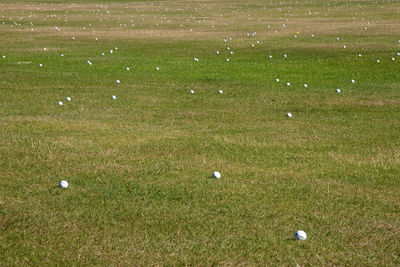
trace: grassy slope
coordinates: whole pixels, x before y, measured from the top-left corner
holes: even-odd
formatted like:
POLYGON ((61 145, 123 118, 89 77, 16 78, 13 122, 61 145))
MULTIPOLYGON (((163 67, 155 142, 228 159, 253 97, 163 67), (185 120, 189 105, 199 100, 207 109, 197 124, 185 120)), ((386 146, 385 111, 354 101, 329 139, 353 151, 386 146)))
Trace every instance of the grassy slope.
POLYGON ((181 5, 165 2, 109 6, 110 14, 92 4, 78 9, 65 5, 19 5, 3 4, 0 51, 0 62, 0 264, 120 264, 179 263, 217 265, 295 264, 306 265, 396 265, 400 263, 398 241, 400 235, 399 200, 400 124, 398 50, 399 25, 392 10, 395 3, 365 4, 338 2, 339 8, 315 3, 281 5, 277 3, 261 4, 254 1, 249 5, 239 2, 233 5, 211 3, 212 9, 202 2, 181 5), (291 238, 298 228, 308 232, 307 242, 296 242, 291 238), (56 185, 61 178, 70 181, 69 190, 60 190, 56 185), (219 182, 208 178, 214 169, 223 172, 219 182), (135 28, 121 29, 119 23, 128 23, 134 18, 135 28), (71 96, 73 101, 59 108, 57 102, 71 96), (22 26, 9 28, 22 15, 22 26), (226 63, 228 45, 234 53, 226 63), (245 33, 255 31, 258 37, 247 37, 245 33), (163 11, 171 21, 168 25, 162 17, 163 11), (46 16, 56 14, 67 22, 46 16), (34 32, 30 32, 29 20, 34 22, 34 32), (305 16, 308 9, 319 14, 305 16), (335 88, 341 88, 344 93, 334 94, 335 88), (287 112, 293 112, 292 120, 285 117, 287 112), (199 23, 190 16, 206 19, 199 23), (231 36, 234 40, 224 43, 223 39, 231 36), (112 93, 117 95, 117 101, 110 100, 112 93), (31 9, 37 15, 27 18, 31 9), (53 27, 58 25, 62 30, 59 34, 53 27), (301 31, 297 38, 292 37, 295 31, 301 31), (108 50, 119 47, 111 56, 108 50), (30 60, 31 64, 16 63, 30 60))

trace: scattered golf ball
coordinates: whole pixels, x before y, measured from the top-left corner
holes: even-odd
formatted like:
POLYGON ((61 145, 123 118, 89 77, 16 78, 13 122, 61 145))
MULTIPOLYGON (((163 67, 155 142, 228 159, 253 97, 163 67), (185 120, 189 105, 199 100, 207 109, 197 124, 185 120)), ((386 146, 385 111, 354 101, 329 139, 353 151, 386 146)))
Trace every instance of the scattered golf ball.
POLYGON ((287 82, 286 85, 289 86, 291 85, 290 82, 287 82))
POLYGON ((87 60, 88 65, 92 65, 92 62, 88 60, 88 62, 87 60))
POLYGON ((287 113, 286 115, 287 117, 292 118, 292 113, 287 113))
POLYGON ((219 94, 223 94, 223 90, 219 90, 218 92, 219 94))
POLYGON ((227 59, 226 58, 226 62, 229 62, 231 60, 227 59))
POLYGON ((375 62, 380 63, 380 60, 379 59, 375 62))
POLYGON ((194 58, 194 61, 198 62, 200 60, 198 58, 194 58))
POLYGON ((251 47, 254 47, 256 45, 252 44, 251 43, 251 47))
POLYGON ((44 48, 44 51, 47 51, 47 48, 44 48))
POLYGON ((40 64, 39 63, 39 67, 42 67, 44 65, 40 64))
POLYGON ((336 93, 340 93, 342 91, 340 89, 336 89, 336 93))
POLYGON ((272 59, 272 55, 269 55, 269 58, 272 59))
POLYGON ((158 67, 156 67, 157 72, 159 70, 161 69, 158 67))
POLYGON ((112 54, 113 52, 112 48, 109 52, 110 53, 112 54))
POLYGON ((7 56, 3 55, 2 58, 5 59, 6 57, 7 56))
POLYGON ((190 90, 190 93, 193 94, 196 92, 194 90, 190 90))
POLYGON ((126 67, 126 70, 129 71, 131 69, 128 67, 126 67))
POLYGON ((307 235, 304 231, 300 230, 298 230, 295 234, 295 236, 294 236, 296 240, 302 240, 302 241, 306 240, 307 236, 307 235))
POLYGON ((220 53, 217 49, 216 54, 218 55, 220 53))
POLYGON ((64 102, 60 101, 59 100, 58 105, 62 106, 64 104, 62 103, 64 102))
POLYGON ((360 57, 363 55, 359 54, 357 55, 360 57))
POLYGON ((285 58, 287 58, 287 55, 285 54, 282 56, 285 58))
POLYGON ((64 57, 64 54, 61 54, 61 57, 64 57))
POLYGON ((75 40, 75 37, 72 37, 72 40, 75 40))
POLYGON ((394 57, 391 58, 393 62, 395 59, 394 57))
POLYGON ((71 97, 67 97, 66 99, 67 101, 71 101, 71 97))
POLYGON ((351 83, 355 83, 355 80, 353 79, 352 78, 351 83))
POLYGON ((304 87, 307 88, 309 86, 306 84, 304 84, 304 87))
POLYGON ((68 188, 68 182, 64 180, 61 180, 59 183, 59 187, 63 188, 64 189, 68 188))
POLYGON ((343 44, 343 48, 346 48, 348 46, 344 45, 343 44))
POLYGON ((277 78, 275 79, 277 83, 278 82, 281 81, 277 78))
POLYGON ((116 80, 116 83, 119 84, 120 82, 120 80, 116 80))
POLYGON ((113 95, 110 97, 114 100, 117 98, 115 97, 117 96, 113 95))
POLYGON ((214 171, 212 175, 212 178, 215 178, 220 179, 221 177, 221 176, 220 172, 216 171, 214 171))

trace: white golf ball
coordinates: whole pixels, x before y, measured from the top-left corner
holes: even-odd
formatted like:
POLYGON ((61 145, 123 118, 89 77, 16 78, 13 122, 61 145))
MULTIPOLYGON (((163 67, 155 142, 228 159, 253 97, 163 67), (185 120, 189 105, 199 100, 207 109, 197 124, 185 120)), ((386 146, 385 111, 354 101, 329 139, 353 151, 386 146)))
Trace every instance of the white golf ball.
POLYGON ((270 60, 272 57, 272 55, 269 55, 270 60))
POLYGON ((296 240, 302 240, 302 241, 306 240, 307 236, 307 235, 304 231, 300 230, 298 230, 295 234, 295 236, 294 236, 296 240))
POLYGON ((72 40, 75 40, 75 37, 72 37, 72 40))
POLYGON ((120 82, 120 80, 116 80, 116 83, 119 84, 120 82))
POLYGON ((6 57, 7 56, 3 55, 2 58, 5 59, 6 57))
POLYGON ((47 51, 47 48, 44 48, 44 51, 47 51))
POLYGON ((126 70, 129 71, 131 69, 128 67, 126 67, 126 70))
POLYGON ((63 188, 64 189, 68 188, 68 182, 64 180, 61 180, 59 183, 59 187, 63 188))
POLYGON ((216 171, 214 171, 212 175, 212 178, 215 178, 220 179, 221 177, 221 176, 220 172, 216 171))
POLYGON ((361 55, 363 54, 358 54, 359 57, 363 56, 361 55))
POLYGON ((231 60, 227 59, 226 58, 226 62, 229 62, 231 60))
POLYGON ((346 48, 348 46, 344 45, 343 44, 343 48, 346 48))
POLYGON ((291 85, 290 82, 287 82, 286 85, 289 86, 291 85))
POLYGON ((251 47, 254 47, 256 45, 252 44, 251 43, 251 47))
POLYGON ((379 59, 375 62, 380 63, 380 60, 379 59))
POLYGON ((190 90, 190 93, 193 94, 196 92, 194 90, 190 90))
POLYGON ((44 65, 40 64, 39 63, 39 67, 42 67, 44 65))
POLYGON ((336 92, 339 93, 342 91, 340 89, 336 89, 336 92))
POLYGON ((64 104, 62 103, 64 102, 60 101, 59 100, 58 105, 62 106, 64 104))
POLYGON ((219 51, 216 51, 216 54, 219 54, 219 51))
POLYGON ((286 115, 287 117, 292 118, 292 113, 287 113, 286 115))
POLYGON ((117 96, 113 95, 110 97, 114 100, 117 98, 115 97, 117 96))
POLYGON ((109 52, 110 53, 112 54, 113 52, 112 48, 109 52))
POLYGON ((304 84, 304 87, 307 88, 309 86, 306 84, 304 84))
POLYGON ((157 72, 159 70, 161 69, 158 67, 156 67, 157 72))
POLYGON ((219 90, 219 92, 218 90, 219 94, 223 94, 223 90, 219 90))
POLYGON ((67 101, 71 101, 71 97, 67 97, 66 99, 67 101))
POLYGON ((285 54, 282 56, 285 58, 287 58, 287 55, 285 54))
POLYGON ((277 78, 275 79, 277 83, 278 82, 281 81, 277 78))
POLYGON ((198 58, 194 58, 194 61, 198 62, 200 60, 198 58))
POLYGON ((64 57, 64 54, 61 54, 61 57, 64 57))
POLYGON ((392 61, 396 60, 394 59, 396 58, 392 57, 392 61))
POLYGON ((351 83, 355 83, 355 80, 353 79, 352 78, 351 83))

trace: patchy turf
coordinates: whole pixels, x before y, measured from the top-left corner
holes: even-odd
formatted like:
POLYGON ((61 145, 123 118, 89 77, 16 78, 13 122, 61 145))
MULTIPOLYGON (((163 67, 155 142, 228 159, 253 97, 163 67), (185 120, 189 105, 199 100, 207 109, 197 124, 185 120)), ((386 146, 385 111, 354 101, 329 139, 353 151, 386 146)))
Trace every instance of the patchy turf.
POLYGON ((396 266, 400 264, 400 137, 400 55, 399 1, 244 1, 148 2, 40 1, 1 1, 0 11, 0 265, 295 265, 396 266), (295 231, 300 229, 308 233, 307 241, 300 242, 293 239, 295 231), (56 186, 62 178, 70 183, 65 191, 56 186), (223 173, 220 180, 209 178, 215 169, 223 173), (291 111, 293 118, 285 117, 291 111))

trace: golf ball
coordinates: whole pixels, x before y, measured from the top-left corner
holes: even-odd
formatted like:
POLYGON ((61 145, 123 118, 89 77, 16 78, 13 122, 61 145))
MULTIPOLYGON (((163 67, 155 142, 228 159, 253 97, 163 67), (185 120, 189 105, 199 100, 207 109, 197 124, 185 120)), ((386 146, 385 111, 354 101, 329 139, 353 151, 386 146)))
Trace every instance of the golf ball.
POLYGON ((295 236, 294 236, 296 240, 302 240, 302 241, 306 240, 307 236, 307 235, 304 231, 300 230, 298 230, 295 234, 295 236))
POLYGON ((342 91, 340 89, 336 89, 336 92, 339 93, 342 91))
POLYGON ((355 83, 355 80, 353 79, 352 78, 351 83, 355 83))
POLYGON ((196 92, 194 90, 190 90, 190 93, 193 94, 196 92))
POLYGON ((62 103, 64 102, 60 101, 59 100, 58 105, 62 106, 64 104, 62 103))
POLYGON ((41 67, 44 65, 40 64, 38 65, 41 67))
POLYGON ((67 101, 71 101, 71 97, 67 97, 66 99, 67 101))
POLYGON ((277 78, 275 79, 277 83, 278 82, 281 81, 277 78))
POLYGON ((309 86, 306 84, 304 84, 304 87, 307 88, 309 86))
POLYGON ((156 67, 156 70, 160 70, 160 68, 158 67, 156 67))
POLYGON ((221 177, 221 176, 220 172, 216 171, 214 171, 212 175, 212 178, 215 178, 220 179, 221 177))
POLYGON ((68 182, 64 180, 61 180, 59 183, 59 187, 63 188, 64 189, 68 188, 68 182))
POLYGON ((291 85, 290 82, 287 82, 286 85, 289 86, 291 85))
POLYGON ((223 94, 223 90, 219 90, 219 92, 218 90, 219 94, 223 94))
POLYGON ((129 71, 131 69, 128 67, 126 67, 126 70, 129 71))
POLYGON ((287 117, 292 118, 292 113, 287 113, 286 115, 287 117))
POLYGON ((226 58, 226 62, 229 62, 231 60, 227 59, 226 58))
POLYGON ((216 51, 216 54, 219 54, 219 51, 216 51))
POLYGON ((380 63, 380 60, 379 59, 375 62, 380 63))
POLYGON ((116 80, 116 83, 119 84, 120 82, 120 80, 116 80))
POLYGON ((117 98, 115 97, 117 96, 113 95, 110 97, 114 100, 117 98))

